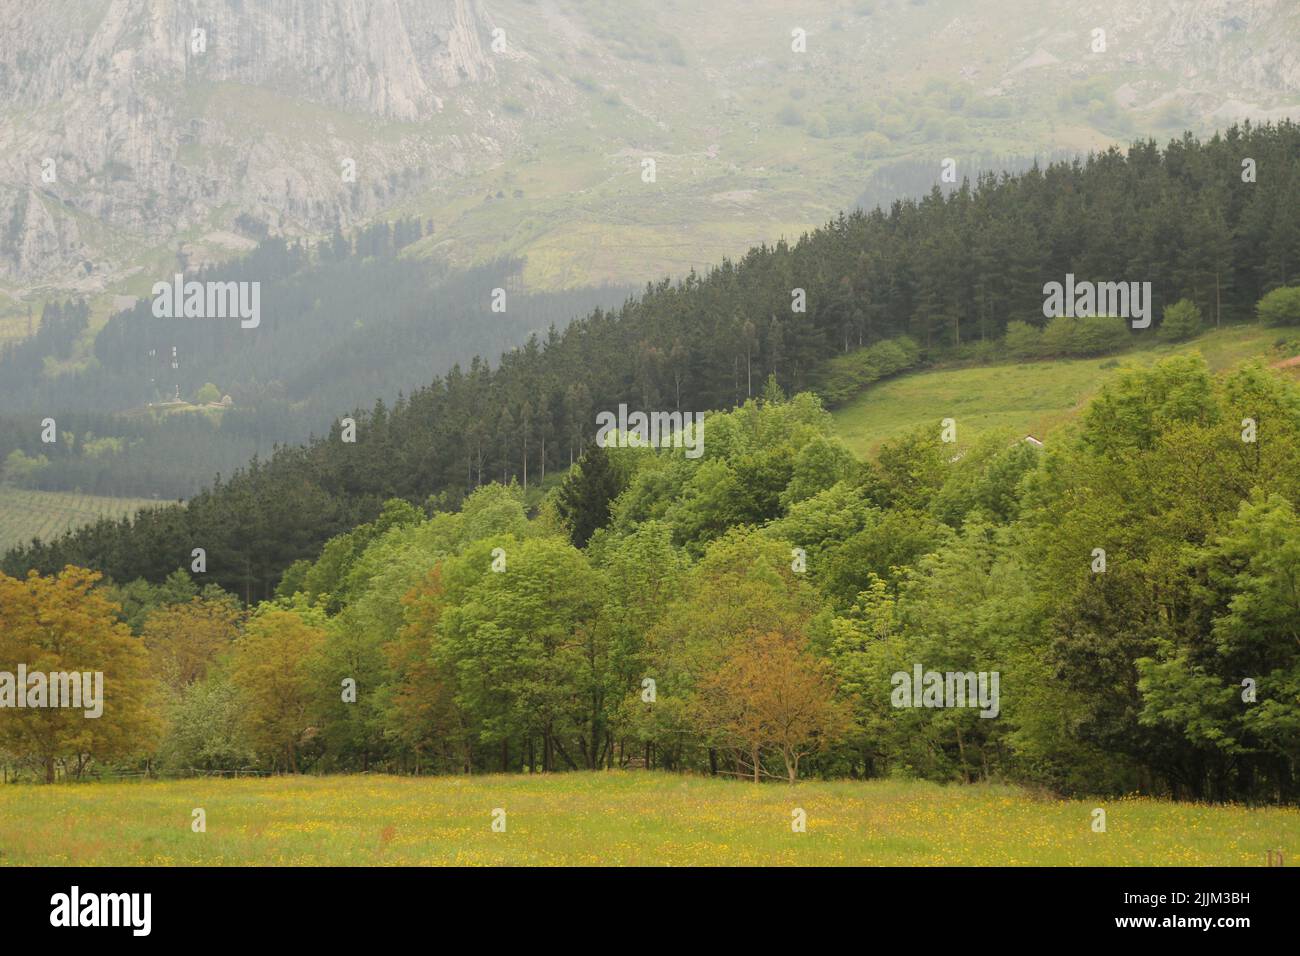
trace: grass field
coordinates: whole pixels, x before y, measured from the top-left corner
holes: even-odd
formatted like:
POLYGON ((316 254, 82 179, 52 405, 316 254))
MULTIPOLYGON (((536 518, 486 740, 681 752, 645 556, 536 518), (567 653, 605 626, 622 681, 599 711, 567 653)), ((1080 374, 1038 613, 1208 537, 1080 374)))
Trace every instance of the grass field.
POLYGON ((0 787, 0 863, 14 865, 1171 865, 1265 865, 1269 848, 1293 852, 1300 838, 1300 809, 1179 804, 1145 799, 1063 801, 1004 786, 941 786, 924 782, 806 782, 791 786, 630 771, 536 776, 427 777, 339 776, 0 787), (1091 813, 1098 805, 1107 811, 1107 832, 1092 832, 1091 813), (792 832, 792 810, 806 811, 807 832, 792 832), (205 810, 207 832, 192 832, 192 810, 205 810), (506 832, 492 831, 495 809, 505 810, 506 832))
POLYGON ((1271 363, 1279 358, 1269 353, 1274 341, 1295 336, 1284 329, 1238 326, 1207 333, 1191 342, 1175 345, 1163 344, 1110 357, 931 370, 891 379, 865 389, 858 397, 835 412, 837 432, 859 454, 870 454, 883 441, 920 425, 931 425, 938 430, 941 419, 951 417, 957 421, 958 439, 962 444, 989 430, 1004 427, 1042 439, 1073 418, 1106 381, 1118 374, 1124 364, 1147 365, 1178 352, 1200 351, 1215 372, 1255 358, 1271 363))
POLYGON ((119 498, 87 495, 71 492, 51 492, 22 489, 0 485, 0 553, 16 545, 28 543, 34 536, 47 540, 66 530, 90 523, 102 516, 117 517, 134 514, 139 508, 159 503, 146 499, 119 498))

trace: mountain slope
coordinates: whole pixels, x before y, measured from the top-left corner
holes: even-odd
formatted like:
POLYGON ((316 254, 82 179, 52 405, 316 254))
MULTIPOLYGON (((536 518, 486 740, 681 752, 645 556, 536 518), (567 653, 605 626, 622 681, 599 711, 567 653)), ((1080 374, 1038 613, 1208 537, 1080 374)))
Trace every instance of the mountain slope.
POLYGON ((743 17, 726 5, 600 0, 246 0, 238 5, 172 0, 11 0, 0 48, 0 312, 13 315, 52 290, 141 294, 183 254, 193 266, 225 258, 259 234, 318 235, 385 216, 435 216, 438 234, 412 251, 466 265, 508 253, 527 257, 527 282, 548 288, 675 275, 824 221, 853 200, 879 165, 907 163, 935 179, 946 156, 967 176, 975 155, 1029 156, 1092 149, 1142 133, 1204 130, 1243 116, 1278 118, 1300 105, 1300 8, 1283 0, 1103 1, 1083 10, 1068 0, 892 0, 851 4, 817 0, 794 11, 776 0, 746 3, 743 17), (1107 51, 1091 52, 1095 28, 1106 29, 1107 51), (791 50, 795 29, 807 31, 806 53, 791 50), (641 180, 645 159, 656 161, 655 182, 641 180), (205 30, 203 50, 195 53, 193 30, 205 30))
POLYGON ((249 600, 271 593, 284 570, 339 532, 374 517, 385 499, 452 502, 486 482, 534 479, 570 462, 596 431, 596 414, 627 404, 645 410, 700 412, 733 406, 762 391, 769 374, 788 392, 807 389, 826 360, 856 345, 907 334, 928 348, 1000 338, 1010 320, 1043 321, 1043 281, 1069 273, 1152 282, 1151 327, 1130 333, 1139 342, 1156 334, 1164 307, 1187 296, 1212 320, 1244 321, 1265 291, 1299 280, 1300 126, 1287 124, 1230 130, 1202 145, 1189 135, 1161 151, 1153 143, 1003 179, 983 178, 975 189, 896 205, 889 213, 843 215, 795 243, 752 249, 744 258, 674 284, 665 280, 613 313, 600 309, 502 356, 499 367, 456 368, 394 407, 357 415, 357 442, 344 442, 339 427, 303 448, 286 448, 181 506, 142 512, 131 525, 102 523, 52 543, 12 552, 2 561, 5 573, 58 569, 69 563, 102 569, 118 580, 160 580, 177 568, 179 542, 207 542, 212 579, 249 600), (1255 184, 1241 181, 1238 159, 1245 151, 1267 172, 1255 184), (794 308, 798 288, 805 290, 806 312, 794 308))

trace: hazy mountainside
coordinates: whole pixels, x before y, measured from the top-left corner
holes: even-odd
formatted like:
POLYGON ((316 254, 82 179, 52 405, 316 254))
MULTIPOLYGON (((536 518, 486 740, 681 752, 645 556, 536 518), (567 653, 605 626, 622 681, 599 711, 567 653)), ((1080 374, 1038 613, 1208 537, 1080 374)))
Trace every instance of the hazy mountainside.
POLYGON ((877 165, 912 163, 936 176, 942 157, 1051 155, 1054 150, 1085 150, 1139 134, 1205 129, 1242 116, 1281 116, 1300 102, 1300 7, 1288 0, 1107 0, 1082 9, 1071 0, 808 2, 794 9, 776 0, 702 6, 682 0, 342 0, 9 0, 0 46, 0 287, 10 335, 21 334, 15 302, 69 290, 141 293, 171 266, 178 247, 194 266, 227 257, 263 234, 318 235, 380 217, 434 215, 437 232, 411 252, 468 264, 507 254, 527 256, 525 279, 533 287, 635 281, 676 274, 823 221, 854 200, 877 165), (1106 51, 1092 52, 1094 28, 1106 30, 1106 51), (792 51, 794 29, 806 31, 806 52, 792 51), (644 159, 656 160, 655 182, 641 179, 644 159))
POLYGON ((325 432, 343 410, 397 400, 459 364, 469 366, 481 356, 497 356, 533 335, 564 327, 576 314, 619 305, 635 290, 610 287, 544 292, 515 292, 520 262, 502 260, 460 272, 396 255, 403 244, 420 234, 421 224, 401 221, 365 229, 351 240, 340 236, 311 250, 270 238, 236 261, 191 274, 197 281, 260 282, 260 317, 257 329, 242 329, 239 319, 193 320, 155 317, 150 298, 112 316, 87 346, 88 310, 83 303, 47 303, 35 335, 0 349, 0 480, 30 488, 167 499, 188 497, 219 473, 229 474, 257 455, 269 455, 277 443, 296 443, 325 432), (58 422, 60 440, 48 444, 33 425, 49 415, 58 422), (499 288, 501 309, 492 309, 499 288))
POLYGON ((260 281, 260 317, 257 329, 241 329, 239 320, 189 320, 154 316, 150 297, 114 315, 99 329, 84 367, 53 378, 42 373, 44 359, 72 361, 85 328, 84 306, 67 312, 83 316, 80 328, 49 317, 60 313, 57 306, 48 309, 39 326, 53 325, 65 334, 60 338, 44 334, 0 350, 0 404, 8 411, 127 411, 179 397, 188 399, 208 381, 242 408, 280 400, 320 415, 409 391, 475 356, 493 357, 596 306, 615 307, 636 290, 630 287, 515 293, 521 262, 502 260, 457 273, 393 255, 316 258, 278 240, 268 240, 246 257, 191 275, 193 281, 260 281), (500 309, 493 310, 494 290, 500 288, 500 309))
MULTIPOLYGON (((373 517, 387 498, 452 502, 486 482, 536 479, 569 463, 596 431, 596 413, 627 403, 636 408, 699 412, 733 406, 760 392, 769 375, 790 392, 814 385, 828 358, 905 334, 927 349, 984 347, 996 356, 1009 325, 1043 336, 1043 282, 1071 273, 1152 284, 1151 326, 1134 331, 1116 317, 1088 323, 1130 340, 1159 334, 1165 308, 1186 296, 1212 324, 1250 319, 1262 294, 1300 278, 1300 127, 1287 123, 1229 130, 1202 144, 1189 135, 1161 149, 1150 143, 1012 177, 983 177, 974 187, 895 204, 890 212, 844 214, 796 242, 754 248, 745 257, 676 283, 660 282, 615 312, 600 309, 503 356, 499 367, 456 368, 395 406, 359 416, 356 443, 343 442, 339 428, 304 447, 286 448, 181 506, 147 510, 132 523, 103 522, 51 543, 11 552, 2 563, 6 573, 49 572, 70 563, 101 569, 118 581, 165 578, 197 542, 206 542, 210 579, 250 600, 269 595, 290 563, 313 555, 330 536, 373 517), (1258 181, 1242 180, 1241 156, 1257 160, 1258 181), (802 289, 806 310, 795 307, 802 289)), ((1047 328, 1071 333, 1076 320, 1063 316, 1047 328)))

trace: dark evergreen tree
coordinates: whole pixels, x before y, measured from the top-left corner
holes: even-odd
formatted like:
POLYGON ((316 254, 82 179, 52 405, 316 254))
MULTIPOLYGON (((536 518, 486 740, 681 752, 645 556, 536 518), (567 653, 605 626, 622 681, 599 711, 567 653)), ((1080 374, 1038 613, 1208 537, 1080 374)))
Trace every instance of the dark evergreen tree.
POLYGON ((596 530, 608 524, 610 517, 610 504, 621 491, 619 479, 606 451, 593 442, 575 466, 565 478, 557 499, 557 505, 563 518, 570 527, 571 539, 576 547, 583 548, 596 530))

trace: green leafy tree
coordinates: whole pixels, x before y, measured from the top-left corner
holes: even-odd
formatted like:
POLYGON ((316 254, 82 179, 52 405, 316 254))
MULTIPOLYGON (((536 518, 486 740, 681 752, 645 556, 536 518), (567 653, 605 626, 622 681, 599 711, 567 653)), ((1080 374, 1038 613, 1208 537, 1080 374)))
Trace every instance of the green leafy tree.
POLYGON ((184 688, 167 712, 167 730, 158 751, 158 763, 166 771, 202 770, 207 771, 246 769, 255 764, 256 756, 243 730, 242 698, 225 674, 216 671, 184 688))
POLYGON ((235 646, 231 663, 230 679, 240 695, 244 731, 251 746, 272 765, 298 773, 303 748, 317 732, 311 721, 314 702, 323 689, 314 677, 315 659, 325 639, 322 615, 264 605, 253 616, 235 646))
POLYGON ((441 617, 438 651, 456 671, 457 703, 471 718, 481 743, 502 747, 502 770, 508 765, 508 744, 541 738, 543 770, 556 768, 556 754, 570 767, 600 765, 610 702, 604 694, 609 650, 596 621, 602 579, 582 553, 563 540, 541 538, 520 542, 510 539, 491 539, 476 545, 454 562, 449 575, 476 579, 441 617), (506 556, 506 571, 492 571, 489 547, 502 547, 506 556), (565 747, 566 740, 579 742, 576 756, 565 747))
POLYGON ((1070 316, 1058 316, 1051 319, 1043 330, 1040 341, 1042 355, 1054 357, 1068 357, 1079 354, 1081 345, 1080 328, 1080 320, 1070 316))
POLYGON ((1202 332, 1203 324, 1201 312, 1194 302, 1188 299, 1182 299, 1165 308, 1159 331, 1160 339, 1167 341, 1183 341, 1191 338, 1202 332))
POLYGON ((220 403, 222 395, 219 389, 213 383, 205 383, 196 393, 194 399, 195 403, 202 404, 220 403))
POLYGON ((1267 325, 1280 326, 1300 324, 1300 286, 1286 286, 1274 289, 1262 297, 1256 305, 1256 312, 1261 322, 1267 325))
POLYGON ((1043 350, 1042 331, 1026 322, 1017 320, 1008 323, 1005 334, 1005 347, 1008 354, 1019 359, 1033 359, 1039 357, 1043 350))

